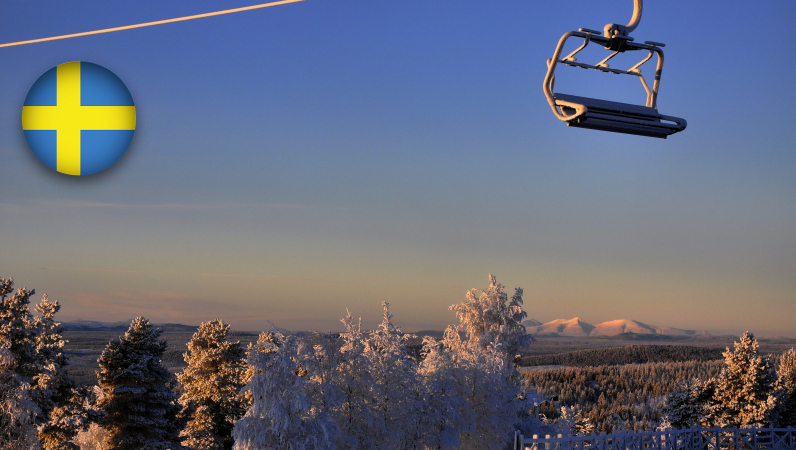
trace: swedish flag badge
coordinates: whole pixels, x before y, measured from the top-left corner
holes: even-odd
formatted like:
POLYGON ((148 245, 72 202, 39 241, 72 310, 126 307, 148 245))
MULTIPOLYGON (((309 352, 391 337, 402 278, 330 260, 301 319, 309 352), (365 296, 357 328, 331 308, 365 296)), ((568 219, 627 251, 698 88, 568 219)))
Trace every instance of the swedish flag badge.
POLYGON ((136 124, 136 111, 130 92, 122 81, 110 70, 93 63, 75 61, 58 65, 44 73, 29 90, 22 111, 22 125, 25 137, 32 151, 47 166, 61 173, 78 176, 96 173, 108 168, 122 156, 131 142, 136 124))

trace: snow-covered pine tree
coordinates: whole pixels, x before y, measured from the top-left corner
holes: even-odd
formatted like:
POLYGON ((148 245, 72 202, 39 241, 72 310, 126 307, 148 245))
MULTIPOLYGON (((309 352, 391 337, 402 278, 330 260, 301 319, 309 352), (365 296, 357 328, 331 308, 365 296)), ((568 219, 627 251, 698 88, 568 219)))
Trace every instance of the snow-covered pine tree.
POLYGON ((704 380, 695 379, 681 382, 676 390, 671 393, 667 398, 661 413, 666 419, 672 428, 681 429, 697 427, 705 423, 705 419, 714 397, 717 382, 713 379, 704 380))
POLYGON ((35 290, 29 290, 24 287, 19 289, 12 295, 14 282, 13 278, 0 278, 0 340, 8 343, 8 349, 13 358, 11 363, 10 370, 18 375, 24 381, 32 384, 34 377, 41 372, 36 351, 36 325, 35 320, 30 311, 30 297, 35 294, 35 290))
POLYGON ((90 424, 93 414, 85 409, 84 402, 86 393, 84 389, 72 387, 61 395, 59 401, 50 413, 47 423, 39 426, 38 436, 45 450, 76 450, 80 447, 74 441, 75 437, 90 424))
POLYGON ((777 377, 770 361, 765 357, 758 354, 759 346, 752 333, 747 331, 734 346, 734 351, 727 348, 724 353, 725 366, 716 382, 716 389, 713 401, 709 408, 706 420, 710 426, 725 427, 767 427, 776 421, 777 408, 779 400, 776 388, 777 377))
POLYGON ((36 352, 39 371, 34 377, 34 389, 32 393, 33 398, 42 410, 44 421, 39 426, 38 436, 44 450, 76 450, 77 446, 69 442, 83 425, 84 414, 81 410, 82 402, 81 396, 66 373, 67 359, 63 351, 65 342, 62 336, 63 328, 54 318, 61 308, 58 300, 50 301, 46 293, 35 307, 38 316, 35 320, 36 334, 36 352))
POLYGON ((778 387, 783 393, 782 401, 780 411, 779 425, 786 427, 796 427, 796 349, 792 348, 784 353, 780 358, 778 372, 778 387))
POLYGON ((299 361, 305 359, 306 346, 303 337, 299 335, 284 336, 274 331, 273 337, 280 345, 270 342, 264 342, 248 353, 248 363, 254 367, 254 374, 245 389, 251 392, 253 401, 243 418, 239 419, 234 425, 233 434, 236 450, 272 450, 329 449, 334 448, 335 434, 339 431, 331 416, 307 395, 306 385, 309 381, 306 370, 300 366, 299 361))
POLYGON ((106 414, 101 424, 110 434, 108 445, 115 450, 132 450, 147 449, 151 450, 182 449, 179 437, 180 425, 176 417, 179 410, 177 396, 172 390, 175 381, 173 375, 162 365, 161 358, 167 346, 166 342, 158 339, 163 331, 154 328, 144 317, 134 319, 126 333, 108 344, 99 359, 98 383, 103 392, 99 405, 106 414))
POLYGON ((40 411, 37 405, 29 398, 29 385, 20 379, 18 375, 11 370, 13 366, 13 357, 7 346, 7 342, 0 337, 0 448, 8 450, 29 450, 41 448, 37 438, 35 420, 40 411))
POLYGON ((0 278, 0 340, 6 341, 13 360, 10 370, 18 375, 29 389, 29 396, 39 409, 36 422, 39 429, 38 436, 45 450, 72 450, 76 448, 68 440, 78 431, 73 426, 77 419, 70 417, 73 407, 69 405, 75 393, 74 387, 65 370, 67 359, 63 352, 64 341, 62 335, 62 329, 54 317, 60 309, 58 301, 52 301, 45 294, 35 308, 38 318, 32 315, 30 309, 30 298, 36 291, 23 288, 18 289, 12 296, 13 280, 0 278))
POLYGON ((182 386, 182 394, 179 401, 183 408, 181 415, 188 420, 185 427, 180 434, 183 445, 196 450, 230 450, 234 443, 231 435, 234 422, 244 415, 247 406, 239 394, 247 368, 244 349, 240 345, 240 341, 226 341, 230 325, 224 324, 220 319, 207 322, 202 323, 187 345, 188 351, 183 355, 188 366, 176 376, 182 386))

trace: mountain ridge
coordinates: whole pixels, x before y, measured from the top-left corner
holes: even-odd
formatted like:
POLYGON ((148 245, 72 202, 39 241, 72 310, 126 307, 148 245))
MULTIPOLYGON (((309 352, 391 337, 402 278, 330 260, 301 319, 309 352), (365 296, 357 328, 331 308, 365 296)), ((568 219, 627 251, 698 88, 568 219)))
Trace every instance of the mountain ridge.
POLYGON ((606 321, 593 325, 577 317, 570 319, 557 319, 543 323, 532 318, 522 322, 526 327, 526 332, 533 335, 569 336, 576 337, 614 336, 630 333, 640 335, 685 336, 708 335, 707 331, 689 330, 665 326, 656 326, 630 319, 619 319, 606 321))

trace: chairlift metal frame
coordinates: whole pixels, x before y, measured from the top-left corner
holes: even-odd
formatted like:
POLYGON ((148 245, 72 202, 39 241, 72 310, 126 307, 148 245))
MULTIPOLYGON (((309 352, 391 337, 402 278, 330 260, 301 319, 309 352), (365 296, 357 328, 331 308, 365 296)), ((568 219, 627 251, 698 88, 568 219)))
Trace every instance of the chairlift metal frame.
POLYGON ((647 40, 643 44, 637 43, 628 34, 637 27, 641 17, 643 0, 634 0, 634 13, 629 25, 608 24, 604 27, 604 37, 602 32, 583 28, 565 33, 559 41, 552 59, 547 60, 547 73, 544 80, 543 89, 549 104, 555 115, 569 126, 653 137, 664 138, 685 129, 687 125, 685 119, 659 114, 657 110, 657 98, 664 61, 663 44, 647 40), (554 93, 555 70, 558 63, 585 69, 592 69, 608 73, 638 76, 647 94, 645 106, 554 93), (575 56, 589 45, 592 41, 613 52, 595 65, 578 62, 575 56), (648 52, 642 60, 626 70, 611 68, 607 62, 620 53, 641 50, 648 52), (658 58, 652 90, 641 72, 641 66, 651 59, 654 54, 658 58), (563 58, 560 57, 566 42, 571 37, 583 38, 583 44, 563 58))

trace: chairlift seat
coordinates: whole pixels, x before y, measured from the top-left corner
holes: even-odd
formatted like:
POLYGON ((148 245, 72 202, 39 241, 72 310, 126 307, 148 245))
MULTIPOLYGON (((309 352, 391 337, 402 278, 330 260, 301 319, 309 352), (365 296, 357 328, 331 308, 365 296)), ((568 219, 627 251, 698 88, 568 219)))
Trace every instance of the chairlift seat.
POLYGON ((685 129, 687 124, 685 119, 662 115, 655 109, 650 107, 571 95, 554 93, 555 106, 559 106, 567 117, 566 121, 568 126, 614 132, 652 137, 664 138, 685 129))

